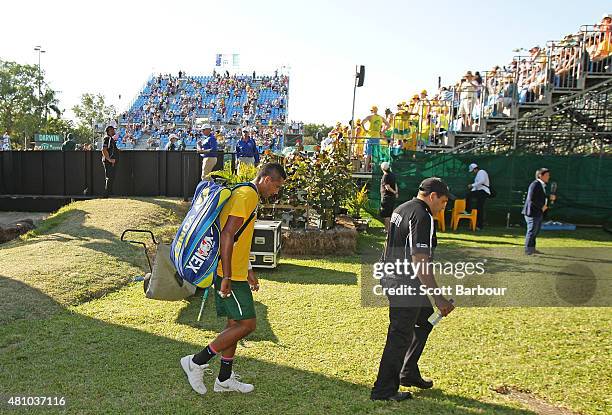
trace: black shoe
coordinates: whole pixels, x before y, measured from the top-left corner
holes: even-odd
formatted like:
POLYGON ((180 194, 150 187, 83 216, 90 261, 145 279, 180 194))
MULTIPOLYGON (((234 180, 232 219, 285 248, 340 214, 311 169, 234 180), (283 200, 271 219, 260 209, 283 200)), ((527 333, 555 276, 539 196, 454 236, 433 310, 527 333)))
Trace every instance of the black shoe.
POLYGON ((432 380, 428 380, 421 378, 417 379, 412 379, 400 380, 400 385, 407 387, 416 387, 422 389, 429 389, 433 387, 433 382, 432 380))
POLYGON ((409 399, 412 399, 412 394, 409 392, 397 392, 396 394, 388 397, 371 397, 370 399, 374 401, 401 401, 409 399))

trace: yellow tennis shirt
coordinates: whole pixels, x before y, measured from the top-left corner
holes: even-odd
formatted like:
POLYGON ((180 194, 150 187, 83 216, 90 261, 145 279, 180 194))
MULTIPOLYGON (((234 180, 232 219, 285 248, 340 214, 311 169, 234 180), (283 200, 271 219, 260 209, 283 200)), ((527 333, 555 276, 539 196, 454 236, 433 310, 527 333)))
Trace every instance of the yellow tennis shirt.
MULTIPOLYGON (((223 229, 229 216, 241 217, 245 222, 250 215, 256 208, 259 202, 259 197, 257 192, 251 186, 241 186, 232 192, 231 196, 219 215, 221 230, 223 229)), ((232 271, 231 280, 238 281, 246 281, 247 279, 251 246, 256 218, 255 216, 251 222, 250 222, 234 245, 231 264, 232 271)), ((219 276, 223 277, 222 263, 219 261, 217 272, 219 276)))

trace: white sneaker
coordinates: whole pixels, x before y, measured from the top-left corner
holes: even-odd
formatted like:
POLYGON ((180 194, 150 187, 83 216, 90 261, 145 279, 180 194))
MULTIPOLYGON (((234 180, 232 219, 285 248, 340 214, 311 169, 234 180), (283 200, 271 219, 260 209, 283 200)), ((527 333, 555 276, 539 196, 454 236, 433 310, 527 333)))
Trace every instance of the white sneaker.
POLYGON ((230 378, 222 382, 217 378, 216 378, 214 386, 214 392, 230 392, 234 391, 244 393, 248 393, 254 391, 254 386, 251 384, 240 382, 240 376, 232 371, 230 378))
POLYGON ((204 373, 212 374, 212 370, 208 369, 209 365, 208 364, 200 365, 193 363, 192 359, 194 355, 183 356, 180 361, 181 366, 188 378, 188 380, 193 390, 199 394, 204 395, 207 391, 207 389, 203 382, 203 377, 204 373))

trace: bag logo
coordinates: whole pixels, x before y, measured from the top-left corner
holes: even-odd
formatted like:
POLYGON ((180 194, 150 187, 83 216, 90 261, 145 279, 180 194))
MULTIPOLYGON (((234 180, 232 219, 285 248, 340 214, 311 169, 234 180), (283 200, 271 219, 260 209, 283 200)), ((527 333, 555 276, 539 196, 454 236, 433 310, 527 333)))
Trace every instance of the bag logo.
POLYGON ((198 248, 193 255, 189 261, 186 268, 191 269, 194 273, 198 273, 201 267, 206 261, 214 244, 214 238, 211 236, 206 236, 201 242, 198 248))

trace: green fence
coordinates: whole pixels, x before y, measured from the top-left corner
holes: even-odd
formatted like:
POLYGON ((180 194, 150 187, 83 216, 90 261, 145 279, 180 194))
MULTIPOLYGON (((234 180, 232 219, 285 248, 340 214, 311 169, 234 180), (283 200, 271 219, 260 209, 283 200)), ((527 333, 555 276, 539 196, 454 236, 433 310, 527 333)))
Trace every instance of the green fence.
MULTIPOLYGON (((557 200, 547 214, 547 219, 582 224, 601 224, 612 221, 612 159, 595 156, 552 156, 528 154, 486 155, 425 154, 417 152, 403 152, 399 154, 379 154, 375 150, 373 156, 376 165, 385 160, 390 160, 393 172, 397 175, 400 192, 400 203, 413 197, 416 193, 420 181, 427 177, 436 176, 442 178, 449 184, 451 191, 459 197, 464 197, 467 192, 467 185, 473 182, 473 174, 468 172, 469 163, 474 162, 488 172, 492 185, 498 193, 496 198, 487 200, 486 209, 488 223, 497 224, 505 224, 509 213, 511 223, 524 223, 520 212, 528 186, 534 179, 534 172, 542 166, 551 169, 551 182, 557 182, 557 200)), ((380 168, 375 168, 374 176, 370 186, 370 198, 374 206, 378 206, 380 196, 379 189, 381 174, 380 168)), ((453 206, 449 203, 448 210, 453 206)))

